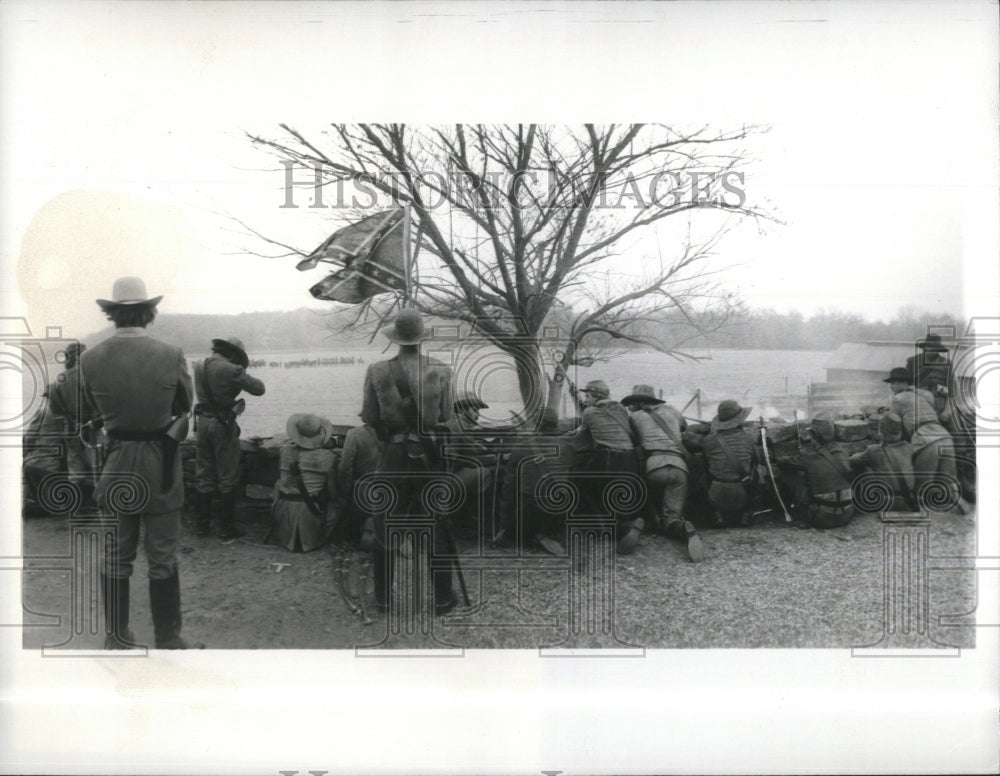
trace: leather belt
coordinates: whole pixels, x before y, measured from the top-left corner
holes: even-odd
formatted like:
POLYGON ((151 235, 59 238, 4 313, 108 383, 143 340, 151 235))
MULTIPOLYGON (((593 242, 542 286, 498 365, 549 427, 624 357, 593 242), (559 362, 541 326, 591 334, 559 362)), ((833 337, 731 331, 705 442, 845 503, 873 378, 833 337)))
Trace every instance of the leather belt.
POLYGON ((167 428, 169 428, 169 423, 166 427, 156 430, 143 430, 137 431, 133 430, 105 429, 109 438, 121 441, 159 441, 163 439, 167 428))
POLYGON ((195 405, 194 412, 197 415, 214 416, 218 413, 228 413, 232 412, 232 408, 223 408, 207 403, 200 403, 195 405))

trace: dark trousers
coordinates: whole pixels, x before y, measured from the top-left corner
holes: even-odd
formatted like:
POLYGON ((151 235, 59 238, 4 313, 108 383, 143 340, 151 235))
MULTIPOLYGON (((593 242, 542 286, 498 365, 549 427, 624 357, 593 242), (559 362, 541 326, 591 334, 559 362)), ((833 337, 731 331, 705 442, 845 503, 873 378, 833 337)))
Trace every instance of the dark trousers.
POLYGON ((582 473, 596 475, 585 479, 581 491, 588 513, 596 515, 611 515, 615 518, 618 538, 627 531, 644 506, 644 485, 640 474, 638 461, 634 450, 616 450, 608 448, 597 448, 581 456, 578 466, 582 473))
MULTIPOLYGON (((429 510, 433 505, 430 491, 442 478, 442 473, 429 467, 424 458, 411 458, 405 443, 389 443, 385 447, 376 470, 378 477, 372 487, 378 493, 369 500, 382 508, 373 511, 379 547, 373 554, 373 569, 376 601, 385 605, 392 587, 393 565, 388 539, 386 519, 434 519, 434 524, 431 563, 436 566, 436 559, 449 551, 450 526, 446 523, 447 517, 429 510), (383 505, 381 501, 383 496, 389 501, 383 505)), ((452 598, 452 570, 448 569, 434 572, 435 601, 439 606, 452 598)))

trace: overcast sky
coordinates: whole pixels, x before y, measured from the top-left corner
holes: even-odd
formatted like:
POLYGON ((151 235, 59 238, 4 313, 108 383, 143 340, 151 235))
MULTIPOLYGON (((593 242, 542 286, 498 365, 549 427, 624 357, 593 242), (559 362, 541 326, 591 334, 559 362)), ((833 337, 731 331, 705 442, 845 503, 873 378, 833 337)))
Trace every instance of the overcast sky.
POLYGON ((763 123, 772 129, 748 146, 757 159, 744 183, 750 204, 767 204, 783 222, 760 234, 751 226, 725 240, 719 261, 736 266, 723 277, 750 305, 811 314, 824 307, 887 319, 903 304, 960 315, 997 307, 997 36, 993 3, 898 3, 574 4, 571 15, 561 3, 458 6, 427 4, 46 4, 13 2, 2 5, 2 251, 5 313, 27 314, 34 327, 57 324, 76 337, 104 325, 93 298, 107 296, 117 275, 141 274, 165 312, 237 312, 316 305, 306 291, 319 276, 297 273, 292 262, 269 261, 239 253, 248 244, 225 214, 310 249, 332 228, 320 210, 283 209, 282 175, 267 156, 249 146, 243 131, 275 135, 281 121, 314 135, 334 120, 648 120, 731 127, 763 123))

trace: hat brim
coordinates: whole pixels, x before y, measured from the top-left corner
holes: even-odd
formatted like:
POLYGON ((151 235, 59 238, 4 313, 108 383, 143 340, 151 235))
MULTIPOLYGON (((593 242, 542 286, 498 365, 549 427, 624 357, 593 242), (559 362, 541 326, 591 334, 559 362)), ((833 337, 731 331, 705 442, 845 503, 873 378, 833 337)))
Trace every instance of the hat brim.
POLYGON ((908 385, 914 385, 912 378, 908 377, 893 377, 891 376, 882 380, 885 383, 902 382, 908 385))
POLYGON ((97 299, 96 302, 103 310, 108 310, 120 307, 139 306, 157 306, 164 296, 160 295, 146 300, 129 300, 115 301, 103 299, 97 299))
POLYGON ((649 395, 641 394, 631 394, 620 400, 620 404, 627 405, 646 402, 644 403, 662 404, 667 403, 663 400, 649 395))
POLYGON ((722 422, 717 415, 711 420, 711 427, 713 431, 720 430, 725 430, 735 428, 743 424, 752 411, 753 407, 743 407, 737 415, 722 422))
POLYGON ((454 402, 454 408, 468 407, 472 407, 476 409, 486 409, 490 406, 481 400, 470 400, 466 399, 454 402))
POLYGON ((381 328, 381 334, 394 343, 400 345, 413 345, 420 344, 423 340, 427 339, 427 334, 420 335, 414 338, 401 338, 396 335, 395 325, 389 325, 381 328))
POLYGON ((943 345, 938 343, 921 343, 919 346, 920 349, 926 352, 947 352, 948 348, 943 345))
POLYGON ((286 424, 286 432, 289 439, 298 446, 307 449, 317 449, 323 446, 333 435, 332 422, 320 416, 316 416, 311 413, 298 413, 290 416, 286 424), (297 428, 299 421, 308 417, 316 417, 320 422, 320 432, 311 437, 303 436, 297 428))
POLYGON ((214 348, 225 353, 236 356, 243 367, 247 368, 249 364, 249 358, 245 351, 225 340, 221 339, 212 339, 212 344, 214 348))

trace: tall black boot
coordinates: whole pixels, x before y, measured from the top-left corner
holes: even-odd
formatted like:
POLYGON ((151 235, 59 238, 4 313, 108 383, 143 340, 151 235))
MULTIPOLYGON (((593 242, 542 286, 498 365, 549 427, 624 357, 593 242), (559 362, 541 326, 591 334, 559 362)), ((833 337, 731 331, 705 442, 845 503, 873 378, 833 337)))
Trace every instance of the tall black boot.
POLYGON ((89 483, 77 483, 82 495, 81 505, 78 511, 78 515, 87 516, 98 515, 100 510, 94 497, 95 487, 89 483))
POLYGON ((235 520, 236 491, 230 491, 220 494, 221 508, 221 524, 219 536, 220 540, 228 540, 240 538, 246 535, 244 531, 237 526, 235 520))
MULTIPOLYGON (((444 615, 454 609, 458 602, 453 590, 453 575, 454 561, 450 561, 448 568, 433 571, 434 606, 436 615, 444 615)), ((453 555, 455 551, 454 542, 450 532, 450 527, 442 522, 448 518, 439 518, 439 524, 435 526, 431 557, 432 561, 443 555, 453 555)))
POLYGON ((446 614, 456 607, 458 602, 453 590, 453 578, 452 568, 442 570, 438 570, 434 571, 434 598, 435 614, 440 615, 446 614))
POLYGON ((117 579, 101 573, 100 578, 106 637, 104 644, 104 650, 126 650, 134 647, 134 636, 129 628, 130 583, 128 579, 117 579))
POLYGON ((390 560, 389 550, 377 546, 372 555, 374 590, 376 607, 382 612, 387 611, 392 588, 392 569, 393 565, 390 560))
POLYGON ((154 627, 156 649, 204 649, 204 644, 189 644, 180 636, 181 626, 181 609, 179 575, 175 569, 174 575, 166 579, 149 579, 150 598, 154 627))
POLYGON ((211 515, 213 496, 212 492, 205 493, 198 491, 196 494, 195 506, 196 504, 196 533, 198 536, 205 537, 209 536, 211 532, 211 515))

